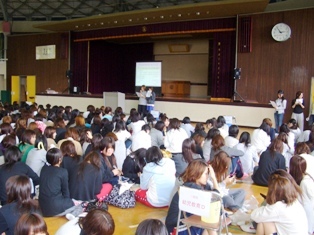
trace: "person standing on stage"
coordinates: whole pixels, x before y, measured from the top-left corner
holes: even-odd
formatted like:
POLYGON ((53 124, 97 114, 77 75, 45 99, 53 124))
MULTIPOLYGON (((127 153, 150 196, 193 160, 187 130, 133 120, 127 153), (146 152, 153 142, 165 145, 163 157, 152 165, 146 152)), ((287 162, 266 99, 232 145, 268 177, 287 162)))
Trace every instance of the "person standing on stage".
POLYGON ((146 94, 146 86, 144 85, 142 85, 139 92, 136 92, 137 96, 139 97, 138 112, 143 118, 146 114, 147 105, 146 94))
POLYGON ((284 98, 284 94, 283 90, 278 90, 277 97, 276 101, 275 99, 276 106, 276 110, 274 114, 275 124, 275 129, 278 134, 279 130, 279 129, 283 122, 284 114, 286 108, 287 102, 288 101, 284 98))
POLYGON ((150 113, 150 111, 154 110, 154 105, 156 97, 156 95, 154 91, 153 92, 153 87, 149 87, 149 88, 146 94, 147 106, 147 112, 150 113))
POLYGON ((303 109, 305 108, 304 103, 303 95, 302 91, 298 91, 296 94, 296 97, 297 98, 293 99, 291 107, 293 108, 293 112, 291 118, 295 119, 296 120, 301 131, 303 132, 304 128, 304 116, 303 109))

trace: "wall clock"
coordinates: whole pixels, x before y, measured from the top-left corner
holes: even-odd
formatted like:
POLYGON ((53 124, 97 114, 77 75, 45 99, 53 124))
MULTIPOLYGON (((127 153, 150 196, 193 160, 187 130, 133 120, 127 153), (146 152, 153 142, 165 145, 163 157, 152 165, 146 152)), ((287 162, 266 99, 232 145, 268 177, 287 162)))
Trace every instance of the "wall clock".
POLYGON ((291 30, 290 26, 284 23, 277 23, 272 29, 271 34, 273 39, 279 42, 282 42, 288 40, 291 36, 291 30))

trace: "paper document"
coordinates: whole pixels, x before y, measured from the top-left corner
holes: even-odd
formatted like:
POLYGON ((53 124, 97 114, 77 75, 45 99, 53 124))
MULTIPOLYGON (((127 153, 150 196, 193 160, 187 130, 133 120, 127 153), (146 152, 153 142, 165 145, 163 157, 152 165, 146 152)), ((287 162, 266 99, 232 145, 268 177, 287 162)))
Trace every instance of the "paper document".
POLYGON ((271 105, 275 108, 277 108, 277 106, 275 102, 274 101, 270 101, 271 105))

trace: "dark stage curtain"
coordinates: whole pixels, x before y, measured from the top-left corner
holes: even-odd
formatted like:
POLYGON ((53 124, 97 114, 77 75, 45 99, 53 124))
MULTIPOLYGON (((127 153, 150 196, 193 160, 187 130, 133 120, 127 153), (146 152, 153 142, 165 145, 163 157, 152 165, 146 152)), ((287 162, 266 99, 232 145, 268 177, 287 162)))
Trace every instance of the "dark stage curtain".
POLYGON ((71 49, 72 53, 71 58, 72 61, 71 65, 72 75, 73 73, 70 83, 71 92, 74 86, 79 87, 81 91, 82 92, 86 91, 87 83, 86 77, 87 73, 87 57, 88 43, 86 42, 80 42, 78 43, 73 43, 71 49))
MULTIPOLYGON (((93 94, 101 94, 105 91, 117 91, 125 93, 135 93, 135 64, 139 61, 153 61, 153 44, 151 43, 122 45, 111 43, 102 40, 90 42, 89 76, 89 92, 93 94)), ((79 45, 84 44, 86 51, 82 53, 82 50, 73 50, 73 57, 76 58, 74 63, 73 70, 75 71, 73 74, 74 84, 80 87, 82 91, 86 91, 87 85, 86 81, 87 77, 86 73, 87 69, 87 42, 73 43, 78 44, 75 48, 80 47, 79 45), (76 76, 76 74, 81 75, 83 76, 76 76)))
POLYGON ((211 81, 208 81, 212 84, 211 95, 213 97, 220 97, 231 98, 233 94, 234 84, 233 74, 235 62, 235 43, 236 39, 235 32, 233 31, 231 32, 223 32, 214 34, 213 45, 213 55, 211 81))

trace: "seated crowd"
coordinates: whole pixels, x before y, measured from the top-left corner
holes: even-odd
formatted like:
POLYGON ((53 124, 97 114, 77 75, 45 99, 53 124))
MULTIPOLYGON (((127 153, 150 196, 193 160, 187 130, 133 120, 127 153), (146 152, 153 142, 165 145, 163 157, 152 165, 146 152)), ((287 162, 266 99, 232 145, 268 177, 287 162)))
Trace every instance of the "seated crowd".
MULTIPOLYGON (((46 224, 41 217, 64 216, 70 214, 76 217, 65 226, 60 228, 57 234, 97 234, 113 234, 115 229, 113 218, 106 210, 96 209, 84 214, 82 203, 106 198, 122 176, 129 181, 139 185, 139 189, 134 193, 136 201, 152 208, 168 208, 165 224, 158 220, 143 221, 136 234, 171 234, 177 225, 178 215, 179 185, 201 190, 209 190, 218 192, 222 198, 224 208, 232 214, 242 209, 247 192, 240 188, 229 188, 238 179, 252 178, 255 184, 269 187, 265 205, 254 210, 250 216, 255 223, 257 234, 314 234, 314 216, 314 129, 302 132, 297 127, 294 119, 281 126, 279 134, 275 134, 270 118, 265 118, 259 128, 250 133, 244 132, 238 137, 240 128, 236 125, 228 126, 223 116, 192 125, 189 117, 184 117, 181 123, 177 117, 170 118, 161 113, 157 121, 149 112, 145 117, 135 109, 131 109, 128 117, 119 106, 114 110, 110 107, 96 108, 90 104, 85 113, 68 106, 30 105, 24 104, 7 105, 1 109, 0 142, 0 199, 2 208, 0 208, 0 234, 48 234, 46 224)), ((191 234, 215 234, 217 233, 192 226, 191 234)))

